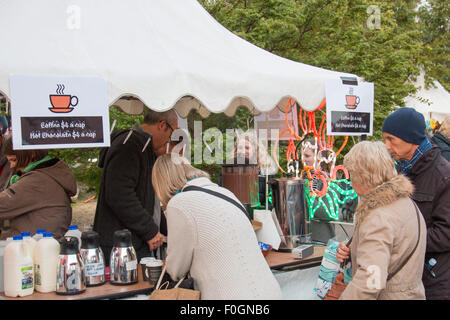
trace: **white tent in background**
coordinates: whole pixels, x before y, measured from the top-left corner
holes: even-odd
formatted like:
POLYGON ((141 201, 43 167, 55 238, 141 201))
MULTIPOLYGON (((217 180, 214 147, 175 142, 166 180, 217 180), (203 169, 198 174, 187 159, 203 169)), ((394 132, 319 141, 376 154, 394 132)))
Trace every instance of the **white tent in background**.
POLYGON ((413 108, 424 115, 426 121, 432 120, 442 122, 447 115, 450 115, 450 95, 446 89, 437 81, 432 81, 435 87, 425 88, 425 82, 423 71, 414 84, 419 89, 416 93, 405 98, 404 100, 405 106, 413 108))
POLYGON ((0 5, 0 42, 4 48, 0 52, 0 93, 10 98, 9 79, 11 74, 65 76, 92 76, 104 78, 107 82, 109 106, 118 105, 127 113, 137 114, 142 112, 144 104, 153 110, 164 111, 173 108, 184 118, 192 108, 205 117, 211 112, 233 115, 238 107, 246 106, 256 114, 262 111, 269 111, 278 105, 284 111, 288 97, 293 97, 308 111, 314 110, 325 97, 325 81, 356 76, 327 70, 292 61, 272 54, 238 37, 214 20, 196 0, 42 0, 38 1, 20 0, 1 0, 0 5))

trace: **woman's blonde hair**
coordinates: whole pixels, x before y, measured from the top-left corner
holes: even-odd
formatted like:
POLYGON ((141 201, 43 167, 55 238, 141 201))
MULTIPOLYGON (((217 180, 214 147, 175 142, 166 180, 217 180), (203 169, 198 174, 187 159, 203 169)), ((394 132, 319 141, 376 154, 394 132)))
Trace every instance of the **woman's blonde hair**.
POLYGON ((446 116, 446 117, 440 127, 438 131, 443 135, 448 138, 450 138, 450 116, 446 116))
POLYGON ((370 189, 378 186, 385 182, 386 182, 398 175, 393 161, 385 145, 379 141, 374 142, 370 141, 363 141, 358 143, 345 155, 343 164, 350 174, 350 179, 354 182, 364 186, 370 189))
POLYGON ((178 190, 185 186, 189 179, 203 177, 210 178, 209 174, 192 166, 187 159, 174 153, 169 153, 158 157, 152 170, 152 183, 157 196, 161 203, 165 206, 178 190))
POLYGON ((261 174, 266 175, 264 174, 272 175, 277 174, 278 168, 275 162, 268 152, 267 148, 265 147, 263 143, 259 140, 255 131, 248 131, 238 136, 236 140, 233 153, 234 157, 237 157, 238 150, 239 146, 242 141, 247 141, 252 147, 256 148, 257 164, 261 171, 261 174))

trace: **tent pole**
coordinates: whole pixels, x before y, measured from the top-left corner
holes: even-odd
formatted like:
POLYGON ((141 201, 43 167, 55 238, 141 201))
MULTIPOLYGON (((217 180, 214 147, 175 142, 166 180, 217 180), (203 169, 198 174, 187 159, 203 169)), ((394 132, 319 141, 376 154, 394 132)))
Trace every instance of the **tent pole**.
MULTIPOLYGON (((268 210, 268 168, 266 168, 265 173, 266 174, 265 181, 265 209, 268 210)), ((269 152, 268 143, 268 116, 266 111, 265 115, 266 129, 266 150, 267 154, 269 152)))

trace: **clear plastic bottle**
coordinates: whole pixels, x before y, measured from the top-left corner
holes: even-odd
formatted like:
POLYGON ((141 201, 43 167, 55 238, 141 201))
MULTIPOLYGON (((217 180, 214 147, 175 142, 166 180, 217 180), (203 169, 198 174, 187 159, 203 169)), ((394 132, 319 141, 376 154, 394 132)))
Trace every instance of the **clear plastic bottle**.
POLYGON ((14 236, 13 241, 8 243, 4 250, 4 292, 6 296, 11 297, 24 296, 31 295, 34 290, 34 280, 33 259, 29 252, 29 251, 21 236, 14 236))
POLYGON ((435 278, 436 276, 435 272, 433 270, 434 266, 438 263, 437 262, 435 258, 432 258, 427 261, 425 265, 428 270, 433 277, 435 278))
POLYGON ((36 240, 37 241, 38 241, 43 238, 43 236, 46 231, 45 229, 37 229, 35 235, 32 236, 32 238, 36 240))
POLYGON ((70 226, 69 226, 68 230, 65 235, 65 237, 76 237, 78 240, 78 246, 80 251, 81 245, 81 234, 82 234, 77 225, 72 225, 70 226))
POLYGON ((53 238, 52 233, 44 233, 43 238, 38 241, 34 252, 35 290, 44 293, 56 291, 57 267, 60 250, 60 245, 58 241, 53 238))

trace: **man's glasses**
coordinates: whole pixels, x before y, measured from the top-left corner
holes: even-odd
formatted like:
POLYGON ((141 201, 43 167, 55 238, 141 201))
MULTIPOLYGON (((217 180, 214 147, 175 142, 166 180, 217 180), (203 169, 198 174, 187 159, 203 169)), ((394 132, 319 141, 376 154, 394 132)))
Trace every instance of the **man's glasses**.
POLYGON ((165 122, 167 126, 171 129, 172 133, 174 132, 174 128, 167 122, 165 122))

